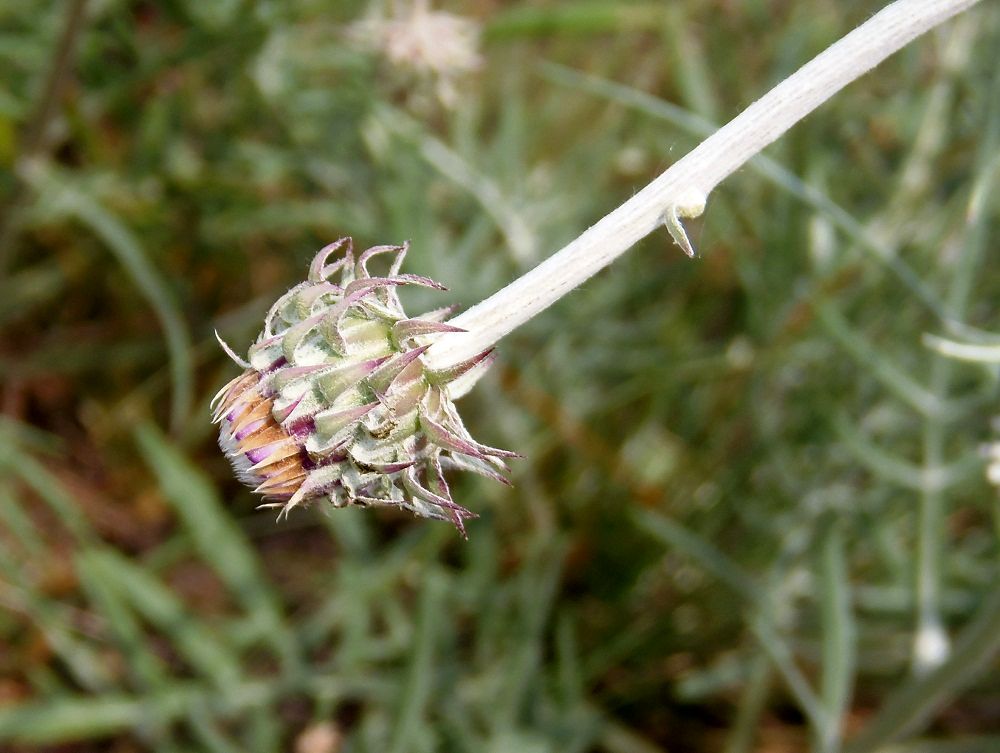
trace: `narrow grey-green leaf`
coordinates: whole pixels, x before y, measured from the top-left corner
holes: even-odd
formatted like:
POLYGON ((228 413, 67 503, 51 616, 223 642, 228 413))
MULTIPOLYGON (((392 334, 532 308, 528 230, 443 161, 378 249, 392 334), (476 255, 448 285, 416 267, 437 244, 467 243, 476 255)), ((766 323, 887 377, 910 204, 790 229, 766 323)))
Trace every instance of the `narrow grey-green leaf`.
POLYGON ((839 749, 843 718, 849 708, 854 678, 855 658, 855 631, 842 532, 837 524, 831 524, 823 540, 819 563, 820 581, 820 608, 822 631, 822 672, 820 697, 825 710, 825 727, 820 731, 822 751, 833 751, 839 749))
POLYGON ((994 588, 988 596, 972 621, 960 634, 947 661, 925 675, 912 678, 890 694, 883 705, 848 748, 851 753, 868 753, 921 728, 931 720, 934 714, 953 699, 955 695, 974 681, 982 672, 987 671, 1000 650, 1000 589, 994 588))
POLYGON ((90 552, 89 560, 97 575, 125 596, 135 609, 153 626, 175 645, 179 653, 198 671, 211 679, 219 689, 228 689, 237 683, 241 674, 239 660, 230 650, 226 642, 215 636, 209 628, 201 623, 161 581, 141 567, 114 551, 108 550, 101 552, 90 552))

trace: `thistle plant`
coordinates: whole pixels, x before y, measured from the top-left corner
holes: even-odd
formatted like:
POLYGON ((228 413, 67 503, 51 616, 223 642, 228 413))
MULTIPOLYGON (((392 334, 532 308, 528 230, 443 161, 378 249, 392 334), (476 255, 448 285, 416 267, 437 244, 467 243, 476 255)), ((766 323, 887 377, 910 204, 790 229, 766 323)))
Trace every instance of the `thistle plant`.
POLYGON ((427 278, 399 272, 409 246, 375 246, 354 257, 350 237, 325 246, 312 261, 307 280, 288 291, 269 309, 262 332, 244 360, 223 343, 230 356, 246 370, 216 394, 214 420, 220 425, 219 442, 239 479, 270 501, 262 507, 280 507, 285 516, 298 505, 325 497, 334 507, 388 505, 406 508, 421 516, 450 520, 464 535, 464 520, 475 515, 453 501, 444 473, 449 468, 464 469, 507 483, 504 459, 517 454, 475 442, 466 429, 453 403, 493 361, 492 347, 447 368, 430 369, 420 360, 435 338, 462 331, 441 321, 452 309, 444 308, 410 319, 404 312, 396 289, 407 284, 441 290, 443 286, 427 278), (373 276, 367 267, 373 258, 383 254, 393 256, 387 276, 373 276))
POLYGON ((464 393, 491 360, 493 347, 501 338, 576 288, 661 225, 690 257, 695 253, 680 221, 703 213, 709 194, 718 184, 836 92, 923 33, 975 4, 978 0, 897 0, 788 77, 636 194, 540 265, 470 310, 446 322, 447 310, 408 320, 394 290, 404 284, 441 287, 426 278, 398 274, 406 246, 378 246, 363 253, 355 263, 347 239, 328 246, 313 260, 308 281, 283 296, 268 315, 263 333, 245 361, 228 352, 247 370, 219 393, 215 418, 220 424, 220 442, 240 478, 287 512, 301 503, 326 496, 336 505, 398 505, 423 516, 450 519, 460 530, 471 512, 453 502, 443 472, 453 466, 505 481, 503 459, 514 454, 482 445, 469 436, 452 401, 464 393), (395 252, 388 277, 370 277, 366 265, 374 255, 395 252), (329 255, 346 246, 346 257, 327 266, 329 255), (341 284, 330 283, 329 276, 342 271, 341 284))

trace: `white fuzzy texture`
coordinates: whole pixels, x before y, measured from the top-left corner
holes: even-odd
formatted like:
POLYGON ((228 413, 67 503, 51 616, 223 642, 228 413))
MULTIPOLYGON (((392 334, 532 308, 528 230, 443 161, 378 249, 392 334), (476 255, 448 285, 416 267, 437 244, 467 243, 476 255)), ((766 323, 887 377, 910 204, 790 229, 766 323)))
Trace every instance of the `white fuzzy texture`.
POLYGON ((458 97, 455 79, 480 67, 482 61, 479 52, 479 26, 473 20, 443 11, 432 11, 429 0, 408 0, 394 4, 391 15, 375 15, 352 26, 350 35, 370 48, 382 53, 394 66, 408 69, 431 78, 436 82, 437 97, 448 107, 456 104, 458 97))
POLYGON ((449 322, 468 331, 441 339, 424 356, 431 368, 445 368, 484 350, 577 287, 664 223, 682 246, 679 218, 693 216, 718 184, 828 98, 918 36, 975 4, 979 0, 897 0, 813 59, 742 112, 634 196, 547 260, 497 293, 449 322))

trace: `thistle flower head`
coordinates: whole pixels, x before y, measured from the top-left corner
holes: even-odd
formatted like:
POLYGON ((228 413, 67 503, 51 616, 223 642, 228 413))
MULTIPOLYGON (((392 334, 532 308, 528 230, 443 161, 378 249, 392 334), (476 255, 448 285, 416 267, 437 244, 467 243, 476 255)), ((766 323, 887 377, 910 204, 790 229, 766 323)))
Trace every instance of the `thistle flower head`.
POLYGON ((464 535, 464 520, 475 515, 453 501, 444 473, 451 468, 466 469, 508 484, 504 459, 517 454, 476 443, 465 428, 453 403, 492 362, 492 348, 448 369, 428 369, 420 358, 434 340, 460 330, 442 321, 451 311, 444 308, 413 319, 405 315, 396 289, 407 284, 443 290, 434 280, 399 272, 408 246, 375 246, 355 258, 349 237, 323 248, 312 261, 307 280, 288 291, 269 309, 263 330, 244 361, 222 342, 225 351, 246 370, 221 389, 213 402, 215 422, 220 426, 219 443, 239 478, 286 515, 294 506, 326 498, 336 507, 390 505, 408 509, 421 516, 450 520, 464 535), (387 276, 371 276, 368 262, 381 254, 392 255, 387 276))
POLYGON ((479 27, 474 21, 448 12, 432 10, 429 0, 403 0, 392 4, 392 11, 389 15, 377 14, 353 24, 350 31, 353 38, 369 48, 381 53, 395 68, 412 71, 419 77, 434 82, 438 99, 447 107, 455 106, 458 98, 455 82, 457 78, 479 68, 481 59, 478 49, 479 27))

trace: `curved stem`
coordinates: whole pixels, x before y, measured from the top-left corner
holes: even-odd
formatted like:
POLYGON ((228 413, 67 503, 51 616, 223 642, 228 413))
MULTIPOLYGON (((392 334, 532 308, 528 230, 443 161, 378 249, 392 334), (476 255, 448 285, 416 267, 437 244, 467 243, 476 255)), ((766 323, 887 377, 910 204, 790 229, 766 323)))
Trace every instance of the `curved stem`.
POLYGON ((611 212, 564 248, 497 293, 450 321, 468 331, 439 339, 424 356, 432 368, 442 368, 458 363, 489 347, 574 289, 661 225, 666 224, 678 243, 689 250, 679 219, 699 215, 709 194, 719 183, 836 92, 918 36, 978 2, 974 0, 897 0, 821 53, 750 106, 618 208, 611 212))

